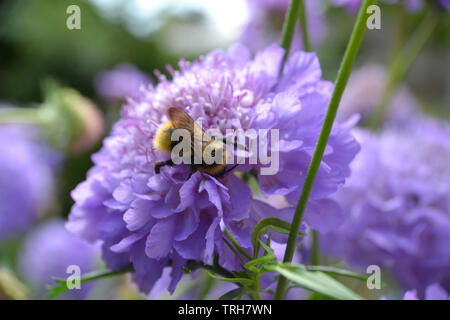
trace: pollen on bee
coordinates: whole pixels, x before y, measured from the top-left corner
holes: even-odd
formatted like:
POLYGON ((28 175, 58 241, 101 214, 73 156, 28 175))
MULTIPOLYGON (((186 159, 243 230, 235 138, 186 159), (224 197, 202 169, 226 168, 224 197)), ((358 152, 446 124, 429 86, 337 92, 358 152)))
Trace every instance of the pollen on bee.
POLYGON ((168 153, 170 153, 172 148, 171 136, 173 129, 172 123, 169 121, 159 127, 155 135, 153 142, 154 147, 159 150, 168 153))

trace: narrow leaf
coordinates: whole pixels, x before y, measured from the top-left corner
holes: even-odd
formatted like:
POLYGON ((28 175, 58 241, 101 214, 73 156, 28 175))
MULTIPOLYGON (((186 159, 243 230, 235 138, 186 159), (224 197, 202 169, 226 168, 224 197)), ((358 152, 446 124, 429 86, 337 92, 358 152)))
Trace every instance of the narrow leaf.
POLYGON ((361 297, 349 289, 333 278, 322 272, 318 271, 309 271, 302 265, 279 264, 281 265, 268 266, 266 269, 278 273, 289 280, 300 285, 300 286, 315 292, 323 294, 330 297, 342 300, 358 300, 362 299, 361 297))
POLYGON ((271 254, 271 255, 262 256, 262 257, 254 259, 250 261, 244 265, 245 268, 250 270, 255 269, 252 267, 259 265, 259 264, 263 264, 273 259, 275 259, 275 255, 271 254))
POLYGON ((216 280, 221 281, 227 282, 240 283, 244 285, 249 286, 253 285, 253 280, 246 278, 226 278, 217 276, 213 274, 207 270, 204 271, 211 277, 216 280))
MULTIPOLYGON (((269 228, 277 232, 284 234, 289 234, 290 228, 291 228, 291 224, 285 221, 278 218, 272 217, 268 217, 260 220, 255 227, 252 233, 252 241, 254 249, 254 257, 256 257, 259 251, 260 245, 258 241, 262 235, 266 233, 269 228)), ((298 236, 305 236, 300 231, 298 236)))
MULTIPOLYGON (((81 284, 92 281, 100 279, 114 276, 134 271, 133 266, 128 266, 118 270, 113 271, 109 270, 98 270, 85 274, 80 280, 81 284)), ((51 286, 47 287, 50 292, 48 294, 46 298, 49 299, 53 299, 68 290, 66 280, 58 278, 53 278, 58 284, 51 286)))
POLYGON ((237 288, 230 291, 221 296, 218 300, 232 300, 238 297, 245 292, 246 288, 242 287, 238 288, 237 288))
POLYGON ((260 244, 264 249, 267 254, 274 254, 274 250, 270 247, 271 246, 266 244, 260 240, 258 240, 260 244))
POLYGON ((339 268, 327 266, 322 266, 318 265, 320 266, 306 266, 306 269, 310 271, 320 271, 329 274, 341 276, 351 278, 362 280, 364 281, 367 280, 367 276, 354 272, 353 271, 339 268))

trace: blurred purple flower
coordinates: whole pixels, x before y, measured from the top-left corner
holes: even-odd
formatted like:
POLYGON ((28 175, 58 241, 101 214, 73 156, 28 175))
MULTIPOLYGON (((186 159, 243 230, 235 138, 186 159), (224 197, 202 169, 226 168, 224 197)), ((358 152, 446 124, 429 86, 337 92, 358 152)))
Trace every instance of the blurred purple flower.
MULTIPOLYGON (((413 13, 422 10, 425 6, 425 0, 406 0, 402 1, 396 0, 384 0, 380 3, 391 4, 395 4, 399 3, 404 5, 405 9, 409 12, 413 13)), ((347 10, 352 13, 356 12, 359 8, 363 0, 332 0, 331 4, 338 7, 346 7, 347 10)), ((450 10, 450 0, 431 0, 430 2, 434 5, 436 5, 438 9, 444 9, 448 11, 450 10)))
POLYGON ((437 1, 441 7, 448 11, 450 11, 450 0, 437 0, 437 1))
MULTIPOLYGON (((368 65, 354 71, 350 78, 339 107, 337 118, 340 120, 345 120, 356 113, 360 114, 363 123, 368 121, 373 114, 379 103, 387 81, 387 71, 382 65, 368 65)), ((419 112, 420 108, 416 99, 406 85, 400 85, 396 90, 387 109, 388 110, 383 123, 399 125, 406 122, 413 117, 419 112)))
POLYGON ((436 281, 446 289, 450 288, 450 187, 450 168, 448 164, 450 157, 450 125, 426 118, 416 118, 401 129, 392 127, 375 137, 364 131, 357 131, 357 137, 362 146, 362 151, 352 165, 353 173, 346 186, 337 192, 335 197, 343 207, 345 223, 334 231, 325 235, 321 241, 324 251, 348 261, 350 265, 364 269, 369 265, 375 264, 390 271, 405 289, 417 289, 421 296, 426 287, 436 281))
POLYGON ((106 99, 116 100, 124 100, 127 98, 137 99, 139 97, 141 88, 149 85, 151 81, 149 77, 131 64, 127 63, 122 63, 112 70, 100 72, 95 79, 95 88, 98 95, 106 99))
MULTIPOLYGON (((197 300, 202 298, 208 300, 216 300, 229 291, 230 291, 239 287, 235 283, 218 281, 207 278, 210 277, 205 274, 198 276, 201 271, 197 271, 192 274, 184 275, 180 281, 171 299, 182 300, 197 300), (202 292, 209 284, 212 287, 206 292, 202 292), (211 280, 213 280, 212 284, 206 282, 211 280), (202 297, 203 293, 206 295, 202 297)), ((165 267, 161 276, 152 288, 151 292, 147 295, 147 299, 153 300, 169 298, 167 295, 167 288, 169 287, 171 280, 171 267, 165 267)))
MULTIPOLYGON (((72 193, 75 203, 69 218, 68 229, 91 241, 102 240, 103 257, 109 268, 116 269, 132 263, 135 270, 133 278, 141 290, 148 294, 170 260, 171 264, 171 281, 167 289, 172 293, 181 277, 187 260, 210 261, 214 252, 218 253, 220 266, 232 270, 240 269, 240 261, 224 243, 222 237, 223 228, 228 228, 240 245, 250 251, 252 229, 259 220, 267 216, 277 216, 286 220, 290 220, 309 164, 331 93, 332 84, 321 80, 321 71, 317 56, 312 53, 297 52, 291 55, 279 79, 279 67, 284 51, 275 45, 257 53, 253 59, 247 47, 237 44, 225 52, 217 50, 192 63, 180 61, 180 72, 169 69, 173 79, 169 82, 162 74, 158 86, 144 91, 140 100, 132 100, 123 108, 122 117, 116 124, 110 137, 105 139, 103 149, 92 157, 95 165, 89 172, 87 180, 79 185, 72 193), (189 177, 188 165, 163 167, 160 174, 154 173, 154 162, 168 158, 152 148, 152 140, 159 125, 167 121, 167 110, 170 106, 187 110, 194 119, 201 120, 204 129, 217 128, 224 134, 226 129, 280 128, 280 170, 276 175, 259 177, 264 196, 277 195, 285 197, 289 207, 281 209, 251 198, 251 189, 233 173, 219 179, 198 171, 189 177)), ((340 210, 335 202, 326 198, 341 186, 349 174, 349 164, 359 150, 359 146, 349 133, 352 123, 341 125, 336 123, 313 189, 305 220, 318 230, 327 231, 340 221, 340 210)), ((239 170, 249 170, 256 166, 244 165, 239 170)))
MULTIPOLYGON (((439 284, 435 283, 435 284, 430 285, 426 288, 423 301, 424 300, 450 300, 450 296, 439 284)), ((419 300, 419 298, 416 290, 409 290, 411 291, 407 291, 404 295, 403 300, 419 300)))
POLYGON ((1 152, 0 161, 0 239, 8 238, 23 231, 39 218, 37 217, 44 213, 51 203, 54 184, 53 170, 58 163, 60 158, 56 152, 40 141, 37 129, 29 126, 9 126, 0 126, 0 148, 1 152))
MULTIPOLYGON (((267 46, 280 40, 282 27, 285 15, 289 6, 290 0, 248 0, 250 12, 249 20, 241 36, 241 42, 244 43, 255 52, 267 46)), ((308 29, 310 40, 314 47, 319 47, 327 31, 327 27, 320 1, 312 0, 307 0, 305 3, 307 13, 308 29)), ((297 26, 291 49, 294 50, 300 50, 302 47, 300 28, 297 26)))
MULTIPOLYGON (((51 277, 55 277, 66 279, 70 274, 67 273, 67 268, 72 265, 76 265, 80 267, 81 274, 89 272, 95 269, 99 251, 97 246, 88 243, 67 231, 64 225, 64 221, 55 219, 49 221, 44 224, 39 226, 27 236, 19 257, 19 264, 21 275, 33 286, 35 297, 42 297, 42 295, 47 293, 46 286, 55 284, 51 277)), ((81 289, 76 289, 70 290, 62 296, 63 298, 82 299, 86 297, 92 287, 92 283, 81 284, 81 289)))
MULTIPOLYGON (((362 2, 362 0, 331 0, 331 4, 338 7, 346 7, 346 8, 349 12, 354 13, 358 10, 362 2)), ((410 12, 415 12, 421 10, 423 7, 423 0, 404 0, 406 1, 400 1, 401 4, 403 2, 404 2, 405 9, 410 12)), ((381 3, 392 4, 400 3, 398 0, 382 0, 381 3)), ((439 1, 448 1, 446 0, 436 0, 439 1)))

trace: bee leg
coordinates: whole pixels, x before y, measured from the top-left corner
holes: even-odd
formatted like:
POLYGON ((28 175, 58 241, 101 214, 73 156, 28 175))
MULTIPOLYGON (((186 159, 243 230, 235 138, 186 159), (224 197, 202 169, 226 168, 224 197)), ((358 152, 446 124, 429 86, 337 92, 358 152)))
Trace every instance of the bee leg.
POLYGON ((158 174, 160 173, 160 168, 164 166, 171 166, 175 164, 173 162, 170 158, 169 160, 157 162, 155 164, 155 173, 158 174))
MULTIPOLYGON (((248 148, 245 146, 240 145, 237 141, 234 141, 233 144, 234 148, 238 149, 242 149, 248 151, 248 148)), ((223 143, 226 145, 228 142, 226 137, 223 138, 223 143)))
POLYGON ((229 172, 230 172, 236 168, 239 164, 240 163, 234 165, 234 166, 227 170, 223 170, 220 174, 220 176, 223 176, 229 172))

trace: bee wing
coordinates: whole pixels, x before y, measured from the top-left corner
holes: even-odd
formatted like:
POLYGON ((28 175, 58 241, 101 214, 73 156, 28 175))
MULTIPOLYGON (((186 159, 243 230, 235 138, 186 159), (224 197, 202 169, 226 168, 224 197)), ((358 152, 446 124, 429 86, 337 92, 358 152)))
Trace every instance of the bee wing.
POLYGON ((172 124, 175 129, 184 129, 188 130, 191 134, 194 134, 195 122, 186 112, 178 108, 172 107, 171 106, 168 110, 168 116, 172 124))
POLYGON ((191 146, 194 151, 194 145, 203 146, 203 141, 205 140, 209 141, 211 138, 202 128, 201 126, 196 123, 189 114, 182 110, 171 106, 168 110, 168 115, 170 120, 172 124, 175 129, 184 129, 189 131, 191 135, 191 146))

